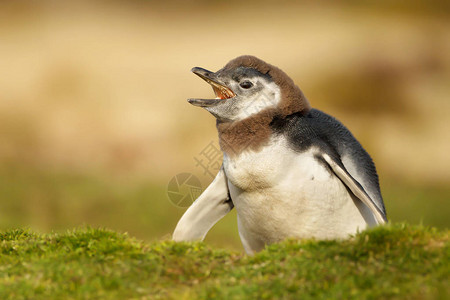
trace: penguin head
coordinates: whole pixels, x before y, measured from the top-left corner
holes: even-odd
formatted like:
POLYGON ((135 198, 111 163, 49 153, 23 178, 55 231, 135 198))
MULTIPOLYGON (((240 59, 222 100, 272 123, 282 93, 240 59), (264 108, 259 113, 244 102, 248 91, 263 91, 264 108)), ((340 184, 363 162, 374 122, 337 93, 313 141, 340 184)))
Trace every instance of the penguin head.
POLYGON ((286 116, 296 112, 304 112, 309 111, 310 107, 308 102, 300 90, 288 76, 281 70, 253 56, 241 56, 234 59, 217 72, 212 72, 202 68, 194 67, 191 71, 203 79, 212 86, 216 96, 215 99, 188 99, 189 103, 204 108, 216 117, 219 121, 226 122, 240 121, 258 114, 286 116))

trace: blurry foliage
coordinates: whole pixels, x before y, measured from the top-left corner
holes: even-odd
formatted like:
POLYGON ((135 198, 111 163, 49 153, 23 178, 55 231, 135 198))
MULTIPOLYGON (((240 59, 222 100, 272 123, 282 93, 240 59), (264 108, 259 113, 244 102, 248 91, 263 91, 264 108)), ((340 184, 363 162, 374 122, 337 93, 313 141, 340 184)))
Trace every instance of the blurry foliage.
POLYGON ((449 205, 450 197, 450 186, 421 186, 406 182, 400 182, 390 181, 382 185, 382 191, 389 220, 396 222, 407 222, 411 224, 423 224, 435 226, 441 228, 450 228, 450 209, 449 205))
MULTIPOLYGON (((276 2, 277 6, 308 5, 320 6, 331 5, 337 7, 362 8, 362 9, 379 10, 391 13, 410 13, 422 15, 430 14, 441 15, 446 15, 450 14, 450 5, 449 1, 443 0, 432 0, 426 1, 418 0, 402 1, 380 0, 361 1, 355 0, 345 0, 337 2, 326 0, 321 0, 312 2, 305 0, 281 0, 276 2)), ((154 8, 159 7, 170 9, 176 9, 188 7, 190 8, 194 7, 211 8, 224 6, 228 4, 247 7, 255 4, 271 6, 274 2, 270 0, 248 0, 244 2, 236 0, 231 0, 227 1, 221 0, 170 0, 166 1, 150 0, 96 0, 94 1, 77 1, 81 3, 93 3, 105 6, 117 5, 134 9, 140 9, 144 7, 154 8)), ((52 1, 41 1, 37 2, 32 0, 22 0, 10 2, 4 1, 0 2, 0 5, 13 6, 23 11, 30 9, 38 10, 42 3, 52 3, 52 1)))
POLYGON ((356 66, 322 75, 310 88, 317 102, 324 102, 335 110, 345 111, 350 114, 354 113, 371 115, 394 114, 398 116, 405 116, 418 113, 409 102, 411 101, 410 87, 415 84, 417 78, 440 75, 445 71, 445 62, 436 41, 434 49, 431 45, 414 57, 416 59, 407 63, 402 63, 389 58, 385 58, 381 55, 367 58, 356 66))
POLYGON ((316 100, 325 99, 326 103, 335 109, 344 111, 348 113, 379 114, 405 113, 409 106, 405 105, 408 100, 397 80, 407 76, 407 72, 397 72, 388 66, 373 64, 360 69, 352 69, 346 70, 341 73, 337 73, 326 75, 311 89, 317 97, 316 100))
MULTIPOLYGON (((86 224, 105 227, 129 233, 142 239, 151 240, 170 236, 178 220, 186 208, 175 207, 169 200, 166 186, 132 179, 120 178, 114 178, 109 175, 90 175, 71 172, 70 173, 34 167, 2 164, 0 168, 0 228, 30 227, 42 231, 56 231, 86 224)), ((237 230, 235 214, 231 213, 224 221, 212 230, 212 235, 206 239, 214 244, 238 248, 240 244, 237 235, 237 230)))
MULTIPOLYGON (((166 185, 123 179, 118 181, 111 177, 59 172, 25 166, 21 167, 2 165, 0 169, 0 228, 30 227, 40 231, 57 231, 86 224, 110 228, 116 230, 128 232, 133 236, 147 240, 152 240, 169 237, 186 208, 175 207, 168 199, 166 185)), ((450 197, 450 188, 433 188, 389 181, 381 185, 389 220, 395 222, 402 221, 446 228, 450 226, 448 201, 450 197)), ((207 236, 206 242, 221 247, 243 250, 240 244, 236 222, 236 212, 234 210, 217 224, 207 236)))
MULTIPOLYGON (((359 1, 349 0, 332 3, 328 1, 256 1, 157 1, 147 0, 85 1, 73 2, 64 9, 66 2, 25 1, 0 1, 0 33, 10 33, 11 45, 0 45, 14 53, 19 48, 17 74, 35 74, 38 82, 16 81, 16 87, 0 86, 0 228, 29 227, 42 231, 60 230, 84 224, 109 227, 147 240, 169 236, 185 209, 174 207, 167 198, 163 173, 177 169, 179 161, 185 159, 193 166, 192 158, 205 143, 201 135, 214 130, 212 118, 199 120, 193 110, 187 110, 185 100, 188 81, 174 86, 172 81, 188 78, 173 76, 188 64, 229 57, 234 50, 245 51, 252 48, 235 45, 235 38, 242 43, 249 41, 258 47, 270 49, 261 54, 283 61, 278 52, 285 47, 296 45, 287 57, 305 61, 309 56, 316 59, 316 49, 325 38, 327 47, 348 41, 341 28, 351 31, 350 16, 374 17, 361 32, 350 32, 354 39, 368 33, 387 17, 409 16, 399 21, 398 26, 414 24, 403 32, 420 37, 410 44, 415 47, 420 44, 422 50, 407 48, 408 42, 388 46, 385 53, 368 53, 359 63, 327 69, 317 58, 314 68, 292 77, 300 81, 311 71, 325 67, 308 86, 302 86, 316 106, 322 102, 333 111, 379 117, 390 114, 401 117, 419 114, 411 102, 411 88, 425 77, 443 80, 448 76, 448 56, 445 52, 447 26, 434 21, 449 19, 450 1, 359 1), (306 5, 319 7, 306 30, 313 36, 318 31, 317 40, 304 34, 304 24, 292 22, 306 5), (152 86, 147 90, 140 88, 153 84, 166 87, 163 101, 142 106, 158 94, 152 86), (398 57, 387 52, 398 47, 406 53, 418 51, 407 63, 397 61, 398 57), (299 36, 308 40, 311 45, 293 44, 290 30, 298 30, 299 36), (280 18, 280 11, 272 12, 271 7, 288 7, 295 15, 285 19, 280 18), (208 31, 188 32, 177 29, 186 27, 189 31, 196 26, 202 29, 209 27, 223 35, 215 36, 208 31), (324 4, 338 9, 323 15, 333 20, 321 19, 324 4), (133 167, 146 166, 139 179, 133 177, 133 167), (146 122, 140 120, 158 117, 165 120, 174 119, 178 122, 146 122), (249 18, 237 19, 228 13, 232 11, 244 12, 249 18), (204 17, 207 22, 185 24, 200 15, 204 17), (281 44, 272 45, 258 46, 274 39, 281 44), (12 98, 6 100, 3 90, 12 91, 12 98), (161 52, 172 50, 169 62, 161 52), (42 64, 42 75, 33 59, 42 64), (78 159, 83 168, 72 167, 78 159), (267 30, 267 36, 258 35, 258 31, 267 30), (219 52, 201 52, 212 47, 219 52), (172 116, 178 106, 181 114, 172 116), (341 27, 335 37, 334 26, 341 27), (162 39, 173 34, 174 40, 162 39), (230 22, 231 34, 225 22, 230 22), (189 147, 196 150, 187 154, 189 147), (216 18, 213 28, 211 18, 216 18), (120 179, 113 177, 120 172, 120 179)), ((396 178, 380 176, 389 219, 448 228, 450 191, 446 185, 428 186, 423 176, 417 179, 419 184, 398 179, 410 171, 405 167, 396 178)), ((235 210, 214 227, 207 237, 208 243, 242 250, 237 231, 235 210)), ((321 54, 319 49, 317 57, 324 54, 333 57, 335 48, 321 54)), ((368 51, 361 41, 355 51, 368 51)), ((411 127, 427 127, 416 121, 411 127)), ((0 64, 10 59, 1 56, 0 64)), ((6 79, 10 70, 3 68, 6 79)))
MULTIPOLYGON (((418 11, 422 14, 428 12, 449 13, 450 5, 448 1, 444 0, 436 0, 424 1, 418 0, 402 1, 380 0, 359 1, 357 0, 342 0, 333 5, 340 6, 345 6, 368 7, 372 9, 376 8, 394 10, 409 11, 418 11)), ((198 4, 212 6, 216 6, 225 3, 241 3, 241 1, 235 0, 228 1, 220 0, 191 0, 187 1, 179 0, 171 0, 164 3, 172 3, 189 5, 198 4)), ((115 2, 124 5, 134 5, 138 4, 147 5, 161 4, 161 1, 153 0, 121 0, 109 1, 99 0, 98 2, 110 3, 115 2)), ((276 2, 279 5, 288 5, 300 3, 306 4, 311 3, 311 1, 305 0, 281 0, 276 2)), ((271 3, 274 1, 268 0, 247 0, 246 3, 255 3, 262 4, 271 3)), ((324 0, 315 1, 316 5, 325 5, 332 4, 334 1, 324 0)))

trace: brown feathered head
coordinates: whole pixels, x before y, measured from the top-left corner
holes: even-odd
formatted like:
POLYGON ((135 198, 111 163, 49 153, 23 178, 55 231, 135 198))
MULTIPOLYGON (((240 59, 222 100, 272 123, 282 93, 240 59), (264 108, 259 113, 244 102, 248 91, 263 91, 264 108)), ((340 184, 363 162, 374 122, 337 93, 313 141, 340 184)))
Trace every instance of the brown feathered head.
POLYGON ((203 107, 213 114, 220 122, 241 121, 249 117, 262 114, 266 117, 275 116, 283 117, 297 112, 306 113, 311 109, 309 103, 301 91, 287 74, 278 68, 265 62, 258 58, 246 55, 238 57, 232 60, 216 73, 197 67, 191 70, 210 84, 211 84, 216 95, 216 99, 189 99, 188 101, 194 105, 203 107))

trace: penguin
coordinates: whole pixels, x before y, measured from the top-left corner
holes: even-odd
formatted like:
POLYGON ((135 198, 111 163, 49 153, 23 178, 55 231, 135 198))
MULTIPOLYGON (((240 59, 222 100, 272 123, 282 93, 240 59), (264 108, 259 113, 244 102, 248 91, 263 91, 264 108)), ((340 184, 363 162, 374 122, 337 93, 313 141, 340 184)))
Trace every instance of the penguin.
POLYGON ((289 238, 326 240, 331 239, 345 239, 367 228, 386 223, 386 212, 380 189, 376 168, 370 156, 347 128, 335 118, 311 106, 301 90, 286 73, 256 57, 247 55, 235 58, 215 73, 195 66, 191 71, 211 85, 216 96, 214 99, 187 99, 190 104, 204 108, 215 117, 220 147, 223 153, 223 163, 215 179, 186 211, 179 221, 173 233, 173 241, 186 241, 203 240, 212 226, 234 208, 237 212, 238 231, 245 251, 250 254, 260 251, 267 245, 289 238))

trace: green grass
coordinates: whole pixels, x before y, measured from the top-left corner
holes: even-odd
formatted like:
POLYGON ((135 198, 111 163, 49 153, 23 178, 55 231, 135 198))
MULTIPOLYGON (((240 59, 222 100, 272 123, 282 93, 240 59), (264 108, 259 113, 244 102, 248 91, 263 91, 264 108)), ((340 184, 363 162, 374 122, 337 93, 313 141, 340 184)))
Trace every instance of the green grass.
POLYGON ((364 232, 347 241, 302 241, 290 240, 270 246, 255 256, 250 256, 228 250, 212 248, 204 243, 175 243, 170 241, 140 242, 126 235, 107 230, 86 228, 59 234, 38 234, 24 230, 10 230, 0 234, 0 299, 93 299, 166 298, 181 299, 237 298, 348 299, 423 299, 448 298, 450 270, 449 231, 426 227, 397 224, 377 228, 364 232))

